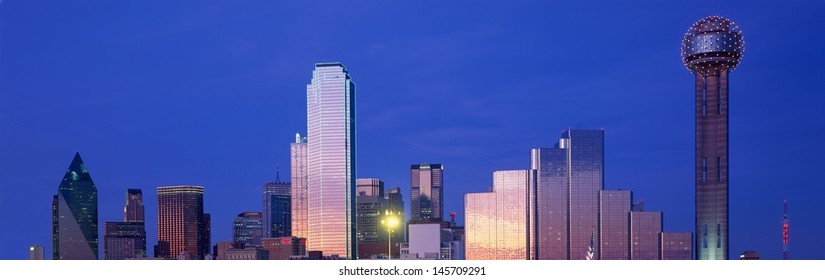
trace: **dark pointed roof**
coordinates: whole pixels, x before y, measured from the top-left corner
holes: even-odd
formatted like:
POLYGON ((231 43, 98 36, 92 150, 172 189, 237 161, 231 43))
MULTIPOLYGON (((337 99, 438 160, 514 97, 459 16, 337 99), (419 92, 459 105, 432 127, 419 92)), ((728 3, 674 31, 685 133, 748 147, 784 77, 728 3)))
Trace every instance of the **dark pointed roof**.
POLYGON ((78 151, 75 155, 67 170, 61 183, 59 189, 65 190, 71 189, 72 190, 76 189, 81 186, 74 186, 70 183, 75 182, 87 182, 91 183, 87 187, 95 188, 90 175, 86 168, 85 164, 82 159, 78 151))
POLYGON ((85 170, 85 166, 79 152, 77 152, 74 157, 69 167, 69 171, 73 170, 79 173, 84 172, 82 173, 87 173, 85 170))

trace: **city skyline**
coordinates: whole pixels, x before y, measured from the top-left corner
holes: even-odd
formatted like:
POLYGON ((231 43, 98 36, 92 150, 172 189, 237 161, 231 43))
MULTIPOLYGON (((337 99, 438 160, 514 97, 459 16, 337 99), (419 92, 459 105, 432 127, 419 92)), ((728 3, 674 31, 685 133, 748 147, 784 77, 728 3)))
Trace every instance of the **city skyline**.
MULTIPOLYGON (((793 243, 811 245, 792 247, 793 258, 825 258, 823 245, 812 241, 825 231, 815 218, 820 212, 810 195, 820 193, 815 178, 823 152, 817 146, 823 130, 817 104, 822 104, 823 86, 813 82, 824 72, 816 67, 824 58, 814 49, 823 39, 806 36, 822 24, 822 4, 752 7, 738 3, 714 3, 715 9, 662 5, 619 16, 606 12, 617 4, 607 4, 590 13, 576 6, 551 9, 553 20, 534 12, 548 8, 525 3, 519 10, 535 18, 493 14, 498 8, 483 5, 469 8, 481 17, 460 16, 458 21, 441 20, 411 29, 404 22, 419 22, 403 14, 396 21, 370 10, 346 10, 372 20, 387 20, 387 27, 371 26, 360 20, 340 23, 355 30, 376 32, 376 40, 356 32, 352 45, 336 49, 321 47, 300 48, 291 41, 331 43, 322 36, 305 37, 268 26, 302 21, 293 16, 273 19, 280 11, 237 6, 211 5, 249 15, 242 19, 205 7, 195 14, 174 9, 155 12, 164 15, 142 28, 114 20, 110 26, 92 26, 66 18, 69 13, 88 13, 74 6, 42 13, 27 4, 3 2, 3 69, 0 101, 0 168, 6 175, 0 182, 0 211, 26 211, 39 222, 29 222, 21 217, 4 217, 0 223, 23 229, 22 233, 0 233, 0 259, 25 257, 28 244, 49 244, 48 204, 68 155, 80 151, 89 165, 100 193, 100 222, 121 220, 124 190, 131 188, 154 189, 158 185, 197 184, 209 189, 204 200, 213 215, 214 240, 230 240, 231 230, 225 226, 237 212, 260 209, 260 185, 273 179, 272 166, 288 164, 289 151, 283 147, 297 131, 303 134, 303 85, 313 62, 342 61, 359 80, 359 178, 377 177, 409 194, 409 163, 443 162, 448 170, 444 212, 463 213, 461 194, 487 190, 491 171, 525 168, 524 152, 553 140, 559 128, 578 126, 607 129, 605 189, 630 189, 652 209, 666 213, 666 229, 693 233, 693 128, 692 80, 676 58, 684 29, 699 19, 716 14, 735 20, 748 33, 748 59, 736 70, 730 119, 731 175, 731 257, 745 250, 756 250, 764 259, 781 258, 782 201, 793 203, 793 243), (170 19, 178 15, 194 20, 202 16, 213 21, 194 21, 190 26, 170 19), (68 36, 49 36, 62 30, 57 21, 76 28, 68 36), (795 98, 776 100, 771 93, 792 92, 795 98), (101 38, 106 49, 94 47, 88 38, 101 38), (216 62, 221 70, 211 70, 201 60, 216 62), (197 39, 200 34, 217 34, 213 41, 197 39), (480 77, 496 77, 496 83, 478 83, 480 77), (559 37, 588 44, 560 44, 559 37), (572 23, 578 28, 566 31, 556 25, 572 23), (640 23, 658 22, 644 32, 640 23), (113 34, 110 27, 133 31, 113 34), (173 26, 166 34, 154 27, 173 26), (575 62, 557 53, 585 59, 575 62), (64 120, 70 113, 74 118, 69 127, 64 120), (26 25, 34 19, 46 19, 35 25, 26 25), (243 31, 227 37, 233 27, 243 31), (50 65, 36 70, 29 65, 50 65), (287 57, 280 48, 292 50, 287 57)), ((338 15, 304 27, 311 33, 344 39, 325 29, 338 15)), ((430 11, 395 3, 381 7, 395 12, 403 8, 444 15, 460 7, 448 3, 443 11, 430 11)), ((146 212, 153 213, 158 204, 153 193, 145 193, 146 212)), ((307 14, 306 6, 291 3, 282 9, 307 14)), ((147 232, 155 232, 156 216, 147 215, 147 232)), ((136 14, 157 10, 147 4, 136 4, 136 14)), ((98 8, 118 14, 117 6, 103 5, 98 8)), ((320 9, 327 14, 342 6, 320 9)), ((90 16, 89 22, 99 22, 103 18, 90 16)))

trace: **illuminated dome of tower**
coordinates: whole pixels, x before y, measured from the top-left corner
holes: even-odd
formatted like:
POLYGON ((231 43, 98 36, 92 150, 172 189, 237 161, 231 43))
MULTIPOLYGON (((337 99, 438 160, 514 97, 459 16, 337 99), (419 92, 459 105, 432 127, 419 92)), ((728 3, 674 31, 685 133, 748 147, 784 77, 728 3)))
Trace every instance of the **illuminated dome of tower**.
POLYGON ((739 63, 744 53, 744 38, 741 31, 737 25, 728 19, 718 16, 710 16, 700 20, 691 26, 685 34, 681 48, 681 55, 684 63, 687 68, 692 71, 697 71, 715 68, 719 68, 734 69, 739 63))

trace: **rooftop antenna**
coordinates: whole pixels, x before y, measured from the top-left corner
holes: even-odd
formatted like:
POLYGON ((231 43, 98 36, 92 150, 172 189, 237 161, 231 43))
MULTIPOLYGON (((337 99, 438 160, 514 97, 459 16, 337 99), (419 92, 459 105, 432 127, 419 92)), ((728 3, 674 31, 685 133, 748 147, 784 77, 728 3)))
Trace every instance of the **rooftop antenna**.
POLYGON ((783 260, 788 260, 790 259, 789 250, 789 229, 788 208, 788 204, 787 200, 788 199, 784 200, 784 206, 783 229, 783 260))

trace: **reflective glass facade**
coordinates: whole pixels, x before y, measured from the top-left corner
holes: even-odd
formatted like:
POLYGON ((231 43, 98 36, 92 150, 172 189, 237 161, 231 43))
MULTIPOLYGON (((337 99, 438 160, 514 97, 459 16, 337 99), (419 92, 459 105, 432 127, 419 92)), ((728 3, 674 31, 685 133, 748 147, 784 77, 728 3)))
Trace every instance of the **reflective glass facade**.
POLYGON ((356 189, 356 193, 360 196, 360 195, 371 196, 377 196, 384 197, 384 182, 379 179, 369 178, 362 178, 357 180, 356 185, 357 185, 356 189))
POLYGON ((530 235, 528 203, 529 190, 535 185, 535 172, 531 170, 513 170, 509 171, 497 171, 493 173, 493 192, 481 193, 469 193, 465 195, 465 234, 466 243, 465 252, 467 260, 522 260, 530 258, 528 246, 530 235))
POLYGON ((308 170, 307 153, 307 144, 306 137, 301 138, 300 134, 296 134, 296 141, 290 144, 291 170, 291 217, 292 225, 291 230, 293 236, 304 238, 308 237, 308 185, 307 174, 308 170))
POLYGON ((443 218, 443 211, 442 207, 443 203, 443 166, 440 164, 428 164, 424 163, 411 165, 411 170, 410 174, 411 182, 411 221, 441 221, 443 218))
POLYGON ((308 187, 308 231, 307 246, 309 251, 322 251, 324 255, 352 259, 356 250, 355 206, 356 168, 355 85, 344 66, 339 63, 317 63, 315 67, 311 83, 307 85, 307 115, 308 133, 307 137, 308 187))
POLYGON ((693 246, 692 242, 693 238, 692 233, 688 232, 662 232, 661 235, 661 260, 691 260, 693 255, 693 246))
POLYGON ((660 240, 662 229, 662 212, 652 212, 630 211, 631 257, 632 260, 656 260, 660 259, 660 246, 661 242, 660 240))
MULTIPOLYGON (((537 172, 537 184, 533 198, 535 206, 533 223, 535 238, 531 244, 536 258, 553 260, 574 259, 584 259, 590 242, 590 236, 593 231, 599 232, 599 192, 603 189, 604 173, 604 130, 595 130, 572 129, 563 132, 558 144, 553 148, 539 148, 531 150, 531 168, 537 172)), ((594 238, 595 245, 600 243, 598 234, 594 238)), ((599 249, 596 245, 595 256, 599 256, 599 249)))
POLYGON ((537 259, 548 260, 569 260, 568 203, 569 190, 568 185, 568 176, 567 155, 565 150, 557 148, 538 148, 531 151, 531 169, 536 170, 537 182, 535 193, 535 207, 533 224, 535 230, 534 251, 537 259))
POLYGON ((599 259, 604 260, 630 260, 629 234, 630 232, 629 225, 629 215, 632 199, 632 195, 631 191, 623 190, 602 190, 600 197, 600 240, 599 251, 601 254, 599 259))
POLYGON ((287 237, 292 236, 292 185, 288 182, 269 182, 264 185, 263 190, 263 222, 264 228, 263 237, 287 237))
POLYGON ((205 217, 203 205, 203 186, 180 185, 182 186, 163 186, 157 187, 158 205, 158 244, 155 250, 155 256, 160 258, 175 259, 184 251, 188 259, 202 259, 209 250, 208 246, 204 246, 208 241, 203 239, 208 238, 208 221, 205 217))
MULTIPOLYGON (((604 130, 569 130, 564 132, 560 141, 568 151, 570 178, 569 216, 570 250, 570 259, 583 259, 590 242, 590 236, 594 230, 599 233, 599 193, 603 189, 604 173, 604 130)), ((595 244, 601 244, 597 234, 594 238, 595 244)), ((595 257, 600 255, 598 245, 595 250, 595 257)))
POLYGON ((58 193, 52 201, 53 249, 54 260, 94 260, 99 258, 98 251, 98 196, 96 187, 79 154, 76 153, 58 188, 58 193))

